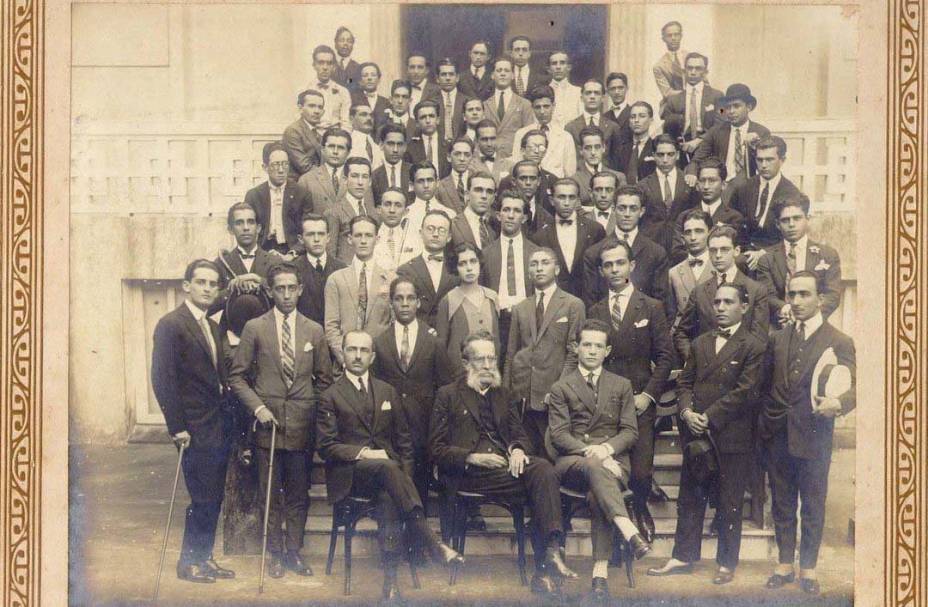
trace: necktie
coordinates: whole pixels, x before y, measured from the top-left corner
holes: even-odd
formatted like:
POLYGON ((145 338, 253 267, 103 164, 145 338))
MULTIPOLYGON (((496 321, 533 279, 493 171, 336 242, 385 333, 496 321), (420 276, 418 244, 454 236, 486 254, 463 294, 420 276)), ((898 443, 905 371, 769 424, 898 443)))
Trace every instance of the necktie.
POLYGON ((366 140, 365 144, 367 157, 369 160, 373 161, 373 148, 369 136, 366 140))
POLYGON ((535 312, 536 330, 536 334, 540 331, 542 324, 544 316, 544 292, 539 292, 538 302, 537 303, 535 312))
POLYGON ((498 106, 497 111, 498 118, 501 122, 503 119, 505 114, 504 93, 505 92, 501 92, 499 98, 498 106))
POLYGON ((796 332, 800 342, 805 341, 806 337, 805 332, 805 321, 800 321, 796 326, 796 332))
POLYGON ((666 207, 671 208, 673 199, 672 191, 668 175, 664 173, 663 180, 663 184, 664 190, 663 201, 666 207))
POLYGON ((282 358, 281 362, 288 388, 293 382, 294 376, 294 354, 291 330, 289 320, 289 313, 283 317, 282 330, 283 343, 282 346, 282 358))
POLYGON ((726 284, 726 273, 716 272, 716 281, 718 286, 720 286, 726 284))
POLYGON ((444 120, 445 139, 453 139, 453 131, 451 123, 453 110, 449 93, 444 93, 444 113, 445 111, 444 120))
POLYGON ((321 261, 321 258, 317 258, 316 261, 316 267, 315 265, 316 270, 320 273, 324 273, 324 267, 321 261))
POLYGON ((463 173, 458 173, 457 186, 457 193, 460 200, 463 204, 465 197, 465 190, 463 173))
POLYGON ((507 255, 507 292, 509 296, 516 296, 515 258, 513 238, 509 238, 509 241, 507 255))
POLYGON ((614 299, 613 304, 610 311, 613 324, 616 329, 618 329, 621 323, 622 319, 622 315, 620 303, 621 295, 617 295, 614 299))
POLYGON ((550 129, 549 125, 547 124, 545 124, 541 126, 540 130, 547 135, 550 129))
POLYGON ((403 334, 400 354, 401 362, 404 372, 408 370, 410 357, 410 350, 409 329, 408 325, 403 325, 403 334))
POLYGON ((358 295, 358 321, 357 328, 361 329, 365 326, 368 300, 366 269, 366 263, 362 263, 361 273, 359 278, 358 295))
POLYGON ((589 387, 593 393, 594 399, 598 399, 598 394, 597 387, 593 372, 589 372, 586 377, 586 382, 589 387))
POLYGON ((217 358, 216 347, 208 321, 205 314, 204 314, 198 323, 202 331, 209 347, 211 360, 214 367, 218 369, 217 364, 217 358))
POLYGON ((742 173, 745 169, 743 144, 740 129, 735 129, 735 144, 734 161, 736 169, 736 175, 742 173))
POLYGON ((679 59, 677 52, 673 52, 672 55, 673 71, 676 73, 682 72, 682 66, 679 59))
POLYGON ((339 189, 339 181, 337 173, 337 169, 333 169, 332 174, 332 184, 337 196, 339 189))
POLYGON ((688 120, 689 122, 689 130, 691 138, 696 138, 698 135, 698 110, 696 104, 697 103, 696 96, 696 87, 692 87, 689 102, 688 120))
POLYGON ((638 165, 640 150, 640 142, 633 142, 633 146, 627 166, 626 177, 630 185, 637 182, 638 178, 638 165))
POLYGON ((358 388, 359 392, 362 397, 366 397, 367 396, 367 392, 365 383, 363 379, 359 377, 358 380, 358 388))
POLYGON ((591 127, 595 127, 594 119, 592 115, 590 115, 589 120, 588 126, 591 127))
POLYGON ((396 257, 395 252, 395 228, 389 228, 387 242, 391 260, 395 260, 396 257))
POLYGON ((759 222, 762 216, 763 217, 768 203, 769 197, 769 182, 765 181, 764 186, 761 192, 758 207, 757 213, 756 217, 759 222))
POLYGON ((434 162, 432 155, 431 136, 425 136, 423 140, 425 154, 427 161, 431 163, 435 166, 438 164, 434 162))
POLYGON ((487 245, 490 240, 490 232, 488 224, 488 219, 486 214, 481 216, 479 220, 479 229, 480 247, 481 249, 487 245))
POLYGON ((255 258, 255 254, 251 253, 253 254, 240 254, 242 260, 254 259, 255 258))
POLYGON ((429 254, 427 257, 429 261, 443 262, 443 255, 439 254, 429 254))
POLYGON ((346 70, 347 60, 346 58, 342 58, 341 62, 341 66, 342 70, 346 70))
POLYGON ((396 170, 396 165, 394 164, 392 165, 391 166, 391 171, 390 186, 393 187, 397 187, 396 170))
POLYGON ((522 67, 517 66, 516 71, 516 78, 515 82, 516 86, 515 87, 517 94, 524 96, 525 88, 522 79, 522 67))
POLYGON ((789 274, 794 274, 797 268, 796 249, 796 245, 793 243, 786 242, 787 250, 787 262, 788 270, 789 274))

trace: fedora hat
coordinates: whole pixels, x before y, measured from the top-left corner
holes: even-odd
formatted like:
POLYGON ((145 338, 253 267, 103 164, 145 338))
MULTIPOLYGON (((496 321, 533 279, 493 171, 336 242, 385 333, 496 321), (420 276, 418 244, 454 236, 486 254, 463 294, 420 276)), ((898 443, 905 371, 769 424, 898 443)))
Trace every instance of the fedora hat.
POLYGON ((757 104, 756 98, 752 95, 749 87, 745 84, 737 83, 729 86, 726 90, 726 94, 718 100, 718 105, 723 107, 736 100, 742 100, 753 109, 757 104))

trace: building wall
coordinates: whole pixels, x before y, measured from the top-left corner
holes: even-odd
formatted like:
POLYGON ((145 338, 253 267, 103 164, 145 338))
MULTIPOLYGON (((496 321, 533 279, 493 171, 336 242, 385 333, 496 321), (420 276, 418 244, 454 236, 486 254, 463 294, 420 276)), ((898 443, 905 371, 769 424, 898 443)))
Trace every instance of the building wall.
MULTIPOLYGON (((402 67, 399 5, 217 6, 76 4, 73 9, 72 127, 77 145, 72 146, 72 184, 78 184, 82 173, 138 165, 168 173, 198 170, 241 191, 252 183, 255 158, 213 165, 213 151, 231 143, 196 140, 197 132, 267 135, 295 118, 295 93, 311 81, 311 48, 332 41, 337 26, 349 22, 357 38, 355 57, 361 61, 375 49, 387 84, 402 67), (148 155, 145 146, 157 138, 149 133, 182 133, 165 146, 165 157, 148 155), (96 137, 132 131, 126 147, 94 145, 96 137), (198 156, 186 149, 197 145, 210 152, 198 156), (91 149, 107 150, 101 155, 89 155, 91 149), (206 164, 192 166, 191 157, 206 164)), ((76 442, 120 442, 129 436, 141 373, 126 373, 136 367, 125 337, 135 332, 140 320, 125 304, 132 281, 179 278, 187 261, 197 257, 215 258, 219 247, 233 244, 225 229, 221 188, 203 187, 184 206, 157 208, 149 203, 144 213, 137 212, 139 180, 130 180, 113 190, 91 182, 88 191, 103 200, 98 212, 93 205, 79 205, 71 215, 70 378, 72 440, 76 442)), ((636 97, 657 98, 650 67, 661 53, 660 26, 672 17, 684 22, 686 47, 710 52, 712 82, 719 87, 743 78, 760 98, 758 118, 786 121, 796 118, 855 118, 856 25, 836 7, 786 7, 619 5, 610 7, 607 68, 627 71, 636 97), (796 74, 812 74, 805 81, 796 74)), ((841 214, 816 219, 816 231, 840 249, 846 261, 844 275, 852 277, 856 245, 853 215, 841 214)), ((241 148, 258 151, 258 144, 251 140, 241 148)))

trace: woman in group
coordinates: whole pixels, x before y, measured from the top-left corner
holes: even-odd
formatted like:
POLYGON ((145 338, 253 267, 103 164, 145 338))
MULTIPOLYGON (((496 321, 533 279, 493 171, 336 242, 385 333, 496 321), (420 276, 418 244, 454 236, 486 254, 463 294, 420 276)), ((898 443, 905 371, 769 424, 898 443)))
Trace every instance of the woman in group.
POLYGON ((488 331, 494 336, 499 352, 499 312, 496 292, 479 284, 481 273, 481 254, 473 243, 464 242, 455 247, 448 260, 449 270, 459 276, 460 284, 446 294, 438 304, 435 327, 440 341, 447 349, 454 377, 463 377, 465 371, 462 357, 461 346, 465 337, 474 332, 483 330, 488 331))

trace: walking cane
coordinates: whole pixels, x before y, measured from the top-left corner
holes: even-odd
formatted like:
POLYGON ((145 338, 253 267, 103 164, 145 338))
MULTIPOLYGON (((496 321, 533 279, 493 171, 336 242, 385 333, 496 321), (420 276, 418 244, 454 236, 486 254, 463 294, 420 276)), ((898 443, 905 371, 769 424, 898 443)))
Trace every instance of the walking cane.
POLYGON ((187 443, 184 442, 180 445, 169 510, 165 528, 164 537, 162 545, 159 565, 157 578, 153 596, 153 602, 157 601, 159 595, 160 585, 160 581, 163 570, 167 544, 175 505, 176 495, 183 457, 187 443))
POLYGON ((273 483, 273 468, 276 438, 276 422, 272 422, 272 433, 270 447, 270 453, 268 477, 268 485, 265 503, 262 542, 261 564, 258 594, 263 593, 265 570, 269 513, 273 483))

